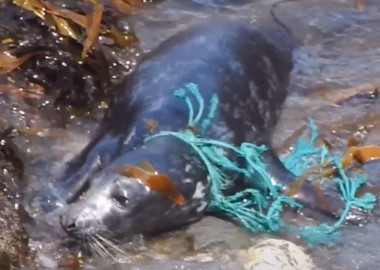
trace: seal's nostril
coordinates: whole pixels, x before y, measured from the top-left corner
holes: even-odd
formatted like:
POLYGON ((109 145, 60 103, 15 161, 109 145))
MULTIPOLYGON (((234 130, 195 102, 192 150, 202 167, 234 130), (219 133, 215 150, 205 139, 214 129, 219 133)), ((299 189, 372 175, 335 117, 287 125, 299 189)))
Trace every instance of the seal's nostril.
POLYGON ((73 232, 77 230, 77 225, 75 221, 76 220, 71 220, 69 219, 65 216, 60 216, 59 219, 61 227, 67 232, 73 232))
POLYGON ((74 231, 76 229, 76 225, 74 222, 66 226, 66 229, 69 231, 74 231))

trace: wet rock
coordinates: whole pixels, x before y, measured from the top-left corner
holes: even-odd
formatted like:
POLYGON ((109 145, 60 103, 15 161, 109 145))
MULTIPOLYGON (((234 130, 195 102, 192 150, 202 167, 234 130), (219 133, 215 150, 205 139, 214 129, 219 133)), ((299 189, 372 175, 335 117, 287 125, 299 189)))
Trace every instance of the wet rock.
POLYGON ((194 236, 193 243, 193 250, 199 250, 206 249, 212 247, 217 247, 223 251, 248 247, 252 245, 252 234, 244 230, 239 226, 215 217, 207 216, 200 221, 193 225, 189 227, 186 231, 187 234, 194 236))
POLYGON ((285 270, 307 270, 316 269, 310 257, 304 252, 302 248, 286 240, 274 239, 268 239, 247 250, 241 254, 245 270, 264 270, 268 269, 285 270))
POLYGON ((28 236, 23 224, 23 219, 26 213, 23 210, 20 205, 18 193, 15 186, 16 180, 22 178, 23 172, 23 167, 20 159, 16 157, 15 153, 16 153, 15 145, 11 144, 11 138, 9 129, 0 133, 0 269, 19 269, 27 260, 29 254, 28 243, 28 236))
POLYGON ((0 183, 1 188, 0 191, 0 269, 19 269, 21 264, 20 261, 24 259, 23 257, 27 257, 28 249, 28 237, 24 227, 23 227, 19 213, 19 205, 14 202, 14 197, 4 185, 0 183))
POLYGON ((230 6, 235 5, 235 6, 239 6, 250 3, 250 0, 233 0, 235 1, 227 0, 194 0, 188 1, 190 0, 186 0, 182 2, 184 2, 187 4, 191 5, 207 7, 212 8, 221 8, 230 6))

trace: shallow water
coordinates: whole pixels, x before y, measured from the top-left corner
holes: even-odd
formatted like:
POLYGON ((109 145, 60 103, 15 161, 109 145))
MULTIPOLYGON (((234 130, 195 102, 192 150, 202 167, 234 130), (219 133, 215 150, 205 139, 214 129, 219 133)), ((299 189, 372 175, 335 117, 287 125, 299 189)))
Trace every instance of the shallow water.
MULTIPOLYGON (((300 0, 287 3, 276 9, 276 14, 306 45, 296 50, 294 57, 295 65, 289 97, 280 123, 274 138, 274 144, 279 145, 296 129, 304 124, 303 120, 308 116, 313 118, 332 143, 342 147, 346 140, 354 134, 367 138, 369 142, 380 142, 379 127, 370 129, 375 119, 379 118, 380 108, 376 98, 368 99, 356 99, 341 106, 331 106, 325 98, 336 94, 339 90, 378 80, 380 69, 380 5, 377 0, 367 2, 363 12, 354 9, 353 0, 300 0), (326 96, 320 94, 320 88, 326 89, 326 96)), ((201 222, 179 232, 175 232, 140 246, 140 251, 129 256, 126 263, 112 266, 105 260, 95 260, 87 263, 85 269, 225 269, 237 270, 241 268, 236 256, 238 250, 254 245, 257 241, 269 237, 262 235, 250 235, 234 225, 212 218, 207 218, 201 222), (189 247, 189 237, 193 243, 189 247)), ((205 0, 201 1, 179 0, 168 0, 161 3, 147 7, 142 16, 134 16, 130 21, 145 49, 149 50, 169 36, 192 24, 209 17, 222 15, 237 18, 247 19, 254 23, 272 23, 269 14, 270 5, 275 2, 270 0, 254 1, 235 1, 235 5, 228 5, 231 1, 205 0), (224 7, 219 3, 226 3, 224 7)), ((26 157, 30 179, 30 188, 38 190, 46 183, 54 180, 62 168, 63 160, 68 160, 72 156, 84 145, 97 121, 86 119, 76 119, 68 129, 63 132, 69 137, 44 139, 32 138, 25 143, 26 157)), ((380 258, 376 256, 377 244, 380 240, 380 223, 376 217, 369 224, 362 227, 346 227, 340 244, 309 250, 320 269, 362 269, 369 270, 378 268, 380 258)), ((32 244, 38 251, 38 257, 42 269, 56 269, 54 233, 49 234, 43 229, 29 228, 35 240, 32 244), (43 247, 39 249, 41 242, 43 247)))

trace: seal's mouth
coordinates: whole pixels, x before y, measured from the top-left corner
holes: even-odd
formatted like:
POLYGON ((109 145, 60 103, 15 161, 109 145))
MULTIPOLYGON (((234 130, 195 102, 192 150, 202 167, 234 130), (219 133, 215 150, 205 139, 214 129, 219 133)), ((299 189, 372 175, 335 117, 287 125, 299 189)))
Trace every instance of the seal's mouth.
POLYGON ((110 234, 104 231, 100 232, 83 232, 72 224, 66 226, 61 223, 61 226, 66 233, 69 237, 68 242, 67 240, 66 245, 69 249, 74 247, 77 249, 79 248, 85 255, 90 256, 95 256, 103 258, 108 258, 116 262, 116 256, 123 255, 121 256, 126 256, 126 253, 120 247, 120 242, 110 236, 110 234))
MULTIPOLYGON (((115 262, 117 256, 118 258, 127 256, 120 246, 122 242, 116 239, 113 232, 108 230, 103 226, 99 227, 99 226, 94 227, 91 220, 81 220, 76 217, 76 211, 72 212, 73 208, 69 207, 64 214, 63 212, 59 217, 59 222, 60 226, 66 235, 67 236, 65 246, 70 249, 78 250, 87 256, 92 257, 97 257, 110 259, 115 262)), ((75 205, 76 208, 81 206, 75 205)))

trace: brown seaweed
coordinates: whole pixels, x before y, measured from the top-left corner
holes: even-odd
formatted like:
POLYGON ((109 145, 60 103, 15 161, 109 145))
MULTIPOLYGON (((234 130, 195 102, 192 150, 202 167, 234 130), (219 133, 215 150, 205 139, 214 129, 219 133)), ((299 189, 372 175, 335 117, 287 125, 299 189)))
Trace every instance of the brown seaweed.
POLYGON ((39 51, 38 51, 22 55, 23 56, 17 57, 13 56, 10 52, 4 51, 0 51, 0 74, 8 73, 11 72, 15 69, 20 66, 34 56, 43 52, 39 51))
POLYGON ((149 131, 150 132, 154 132, 159 125, 158 121, 157 121, 153 119, 149 119, 145 121, 145 126, 149 131))
MULTIPOLYGON (((8 1, 0 10, 0 55, 0 70, 7 76, 2 76, 0 85, 14 84, 15 88, 2 86, 2 93, 11 94, 19 93, 21 98, 29 98, 28 94, 23 95, 29 85, 34 84, 43 89, 40 96, 33 96, 34 101, 26 101, 49 112, 54 110, 58 117, 69 119, 73 116, 87 115, 91 113, 96 113, 104 108, 112 94, 114 84, 126 74, 130 72, 134 65, 125 65, 126 62, 134 63, 140 52, 138 45, 138 40, 132 31, 119 23, 128 20, 128 16, 109 5, 109 1, 67 1, 64 8, 60 6, 59 1, 21 0, 14 0, 12 5, 8 1), (39 51, 48 53, 38 53, 39 51)), ((133 5, 138 3, 128 3, 133 5)))
POLYGON ((153 190, 153 191, 158 192, 164 195, 170 199, 175 203, 181 205, 185 203, 185 197, 181 194, 167 175, 157 172, 155 168, 147 161, 144 160, 140 162, 141 168, 135 166, 127 165, 120 167, 114 170, 121 175, 128 177, 132 177, 142 182, 146 186, 153 190))

